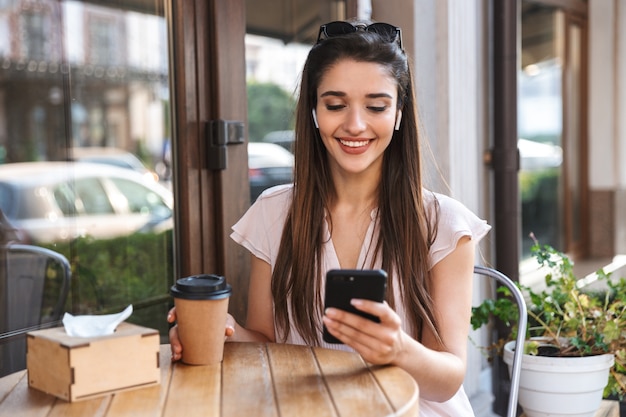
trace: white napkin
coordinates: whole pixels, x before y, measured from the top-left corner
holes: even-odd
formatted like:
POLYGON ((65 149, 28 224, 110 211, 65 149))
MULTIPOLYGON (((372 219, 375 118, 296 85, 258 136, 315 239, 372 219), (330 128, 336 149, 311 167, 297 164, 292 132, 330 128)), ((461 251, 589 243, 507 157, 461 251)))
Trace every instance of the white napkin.
POLYGON ((76 337, 91 337, 109 335, 113 334, 118 325, 129 317, 133 311, 132 305, 130 305, 120 313, 104 315, 90 315, 74 316, 68 313, 65 313, 62 320, 66 332, 69 336, 76 337))

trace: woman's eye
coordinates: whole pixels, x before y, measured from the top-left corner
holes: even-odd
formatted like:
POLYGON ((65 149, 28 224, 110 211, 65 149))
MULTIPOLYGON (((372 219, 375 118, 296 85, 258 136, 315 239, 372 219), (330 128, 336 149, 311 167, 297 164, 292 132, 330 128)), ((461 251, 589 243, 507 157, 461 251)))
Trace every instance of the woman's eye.
POLYGON ((378 112, 384 112, 387 108, 387 106, 370 106, 368 107, 371 111, 378 112))
POLYGON ((340 104, 338 105, 326 105, 327 110, 332 111, 340 110, 345 107, 344 105, 340 104))

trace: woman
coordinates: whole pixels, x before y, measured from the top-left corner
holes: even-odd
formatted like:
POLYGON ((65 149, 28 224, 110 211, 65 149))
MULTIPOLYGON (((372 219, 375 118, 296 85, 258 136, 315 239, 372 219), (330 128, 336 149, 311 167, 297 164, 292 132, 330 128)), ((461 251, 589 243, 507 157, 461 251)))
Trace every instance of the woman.
MULTIPOLYGON (((423 190, 415 99, 408 59, 402 48, 400 29, 388 24, 334 22, 321 26, 317 44, 311 49, 303 70, 296 116, 295 167, 294 184, 267 189, 233 228, 232 238, 252 252, 247 324, 243 328, 230 316, 225 335, 231 341, 266 341, 316 345, 339 349, 354 349, 369 363, 397 365, 411 374, 420 386, 420 416, 463 416, 474 415, 461 385, 465 374, 475 247, 490 227, 454 199, 423 190), (385 303, 353 299, 354 307, 380 318, 380 324, 335 308, 323 311, 323 293, 326 270, 335 269, 383 269, 389 273, 388 295, 385 303), (321 338, 323 325, 345 345, 326 344, 321 338)), ((174 326, 170 336, 174 360, 179 359, 182 349, 174 326)), ((174 321, 174 311, 167 319, 174 321)))

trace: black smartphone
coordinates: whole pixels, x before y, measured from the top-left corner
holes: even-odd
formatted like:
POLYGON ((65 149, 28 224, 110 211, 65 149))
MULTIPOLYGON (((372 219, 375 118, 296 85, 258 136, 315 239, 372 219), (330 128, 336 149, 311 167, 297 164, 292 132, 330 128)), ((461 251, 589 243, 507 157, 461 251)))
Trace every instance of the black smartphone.
MULTIPOLYGON (((324 309, 332 307, 347 311, 361 316, 367 318, 376 322, 380 321, 378 317, 360 311, 353 307, 349 302, 353 299, 367 299, 382 303, 385 299, 387 284, 387 274, 383 269, 371 270, 361 270, 335 269, 327 272, 325 290, 325 300, 324 309)), ((323 332, 323 340, 328 343, 343 343, 330 334, 324 325, 323 332)))

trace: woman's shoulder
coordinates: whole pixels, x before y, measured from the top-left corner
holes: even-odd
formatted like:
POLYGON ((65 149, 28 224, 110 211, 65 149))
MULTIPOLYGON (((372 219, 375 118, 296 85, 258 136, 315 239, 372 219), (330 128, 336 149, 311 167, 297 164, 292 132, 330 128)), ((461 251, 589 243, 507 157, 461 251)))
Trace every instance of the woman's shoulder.
POLYGON ((488 232, 491 228, 486 221, 480 218, 472 211, 461 202, 449 196, 429 191, 424 191, 424 197, 425 205, 432 219, 436 219, 436 237, 431 247, 431 267, 454 250, 459 239, 464 236, 468 236, 476 242, 480 241, 488 232))
POLYGON ((273 223, 283 221, 291 204, 293 192, 293 184, 285 184, 271 187, 263 191, 249 209, 245 217, 253 217, 257 220, 273 223))
POLYGON ((425 190, 423 194, 426 209, 431 216, 435 216, 439 224, 439 229, 444 228, 448 225, 464 226, 468 225, 473 226, 477 223, 482 224, 487 223, 481 219, 461 201, 447 195, 425 190))
POLYGON ((252 254, 272 265, 276 257, 285 220, 290 206, 293 187, 290 185, 280 185, 265 190, 232 228, 231 238, 249 250, 252 254))
POLYGON ((254 203, 256 204, 258 202, 264 204, 280 204, 284 202, 290 202, 293 194, 293 184, 281 184, 266 189, 262 192, 254 203))
POLYGON ((464 204, 450 196, 428 190, 423 190, 423 198, 425 207, 429 214, 434 215, 436 214, 438 217, 450 215, 454 215, 460 213, 464 213, 470 210, 464 205, 464 204))

